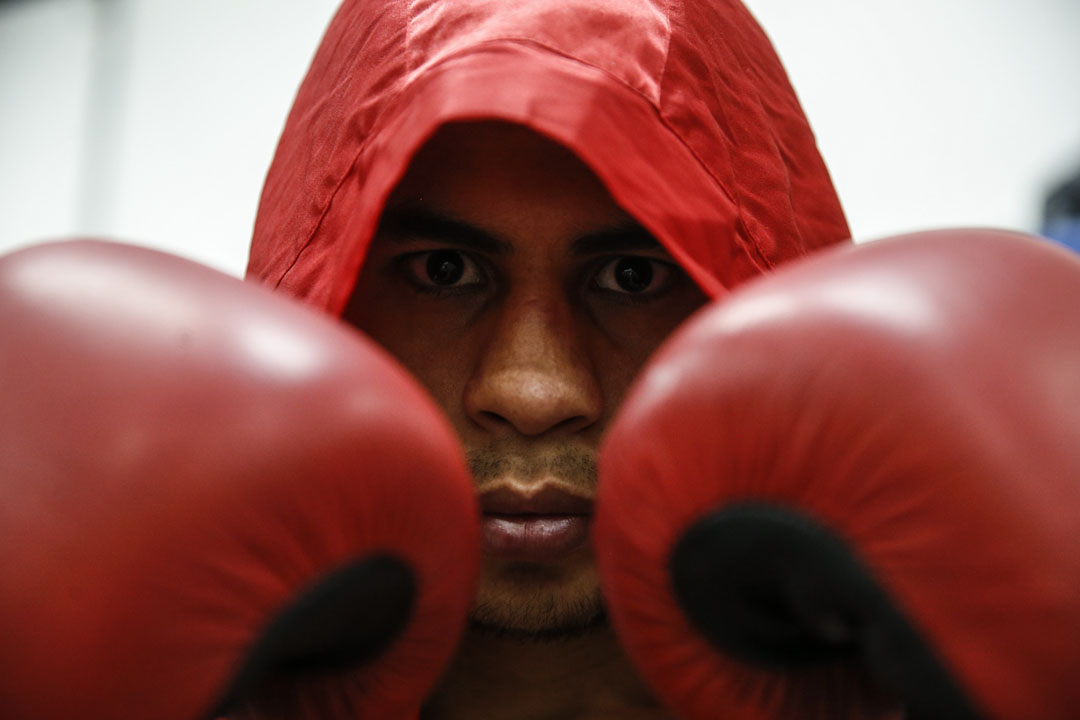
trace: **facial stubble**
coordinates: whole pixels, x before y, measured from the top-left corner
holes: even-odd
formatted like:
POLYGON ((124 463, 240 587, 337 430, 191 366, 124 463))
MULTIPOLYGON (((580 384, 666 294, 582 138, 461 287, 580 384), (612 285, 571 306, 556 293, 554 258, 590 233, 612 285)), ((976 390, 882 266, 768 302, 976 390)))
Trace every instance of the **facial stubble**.
MULTIPOLYGON (((470 619, 473 630, 487 634, 514 637, 530 640, 557 641, 581 635, 608 624, 602 598, 590 557, 589 580, 579 579, 575 588, 563 576, 566 571, 562 568, 527 562, 512 563, 498 567, 498 578, 484 577, 470 619)), ((596 459, 594 450, 581 447, 559 447, 540 452, 521 452, 504 442, 494 441, 483 447, 470 449, 466 455, 479 493, 507 478, 526 483, 549 479, 567 491, 590 497, 596 484, 596 459)))

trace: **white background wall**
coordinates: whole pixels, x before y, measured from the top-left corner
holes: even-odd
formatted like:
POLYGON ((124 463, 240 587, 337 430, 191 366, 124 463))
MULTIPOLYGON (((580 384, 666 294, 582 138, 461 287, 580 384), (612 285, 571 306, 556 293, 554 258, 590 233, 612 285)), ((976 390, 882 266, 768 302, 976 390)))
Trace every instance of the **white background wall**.
MULTIPOLYGON (((338 0, 11 0, 0 3, 0 252, 43 238, 90 234, 116 237, 172 250, 238 275, 242 271, 261 184, 289 104, 338 0)), ((868 238, 925 227, 986 224, 1037 231, 1042 198, 1049 186, 1080 166, 1080 0, 747 0, 778 47, 815 128, 857 237, 868 238)))

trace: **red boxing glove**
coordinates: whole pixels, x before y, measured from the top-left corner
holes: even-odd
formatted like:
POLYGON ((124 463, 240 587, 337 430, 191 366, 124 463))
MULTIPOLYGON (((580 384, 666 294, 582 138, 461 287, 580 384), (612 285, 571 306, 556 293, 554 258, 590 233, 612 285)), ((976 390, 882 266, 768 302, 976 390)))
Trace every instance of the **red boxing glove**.
POLYGON ((699 314, 662 348, 628 398, 602 450, 594 537, 601 576, 616 628, 644 674, 665 700, 685 718, 831 718, 880 716, 870 686, 900 700, 910 718, 993 718, 1054 720, 1077 717, 1080 689, 1080 257, 1017 233, 972 230, 925 233, 820 254, 746 286, 699 314))
POLYGON ((34 247, 0 259, 0 568, 0 706, 6 720, 193 720, 222 714, 318 720, 413 717, 458 640, 472 597, 479 545, 474 496, 457 439, 429 397, 384 352, 337 322, 252 285, 158 252, 92 241, 34 247))

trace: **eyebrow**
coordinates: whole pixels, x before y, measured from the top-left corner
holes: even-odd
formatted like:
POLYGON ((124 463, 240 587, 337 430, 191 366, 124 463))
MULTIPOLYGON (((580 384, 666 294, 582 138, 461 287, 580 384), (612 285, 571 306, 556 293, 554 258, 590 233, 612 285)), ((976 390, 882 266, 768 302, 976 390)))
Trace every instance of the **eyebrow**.
POLYGON ((387 208, 380 220, 378 233, 390 241, 399 242, 421 239, 447 243, 488 254, 509 255, 515 250, 511 244, 474 225, 427 209, 408 206, 387 208))
MULTIPOLYGON (((388 208, 383 214, 379 224, 379 235, 392 242, 406 242, 410 240, 421 239, 452 244, 486 254, 509 255, 515 252, 513 244, 475 225, 426 208, 404 205, 388 208)), ((651 233, 635 221, 629 220, 618 225, 581 235, 571 243, 570 252, 576 255, 589 255, 662 250, 662 246, 651 233)))
POLYGON ((639 224, 631 220, 622 224, 580 236, 571 244, 571 252, 578 255, 613 254, 628 252, 655 251, 663 249, 655 237, 639 224))

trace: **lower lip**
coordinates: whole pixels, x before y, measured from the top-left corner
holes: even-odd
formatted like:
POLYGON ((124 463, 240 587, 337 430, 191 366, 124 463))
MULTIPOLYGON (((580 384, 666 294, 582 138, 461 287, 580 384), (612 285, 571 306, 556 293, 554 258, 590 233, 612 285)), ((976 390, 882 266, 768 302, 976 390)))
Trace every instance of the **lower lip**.
POLYGON ((508 559, 532 562, 543 562, 556 560, 573 552, 584 545, 588 539, 589 515, 518 515, 484 514, 482 522, 482 533, 484 548, 488 553, 508 559))

